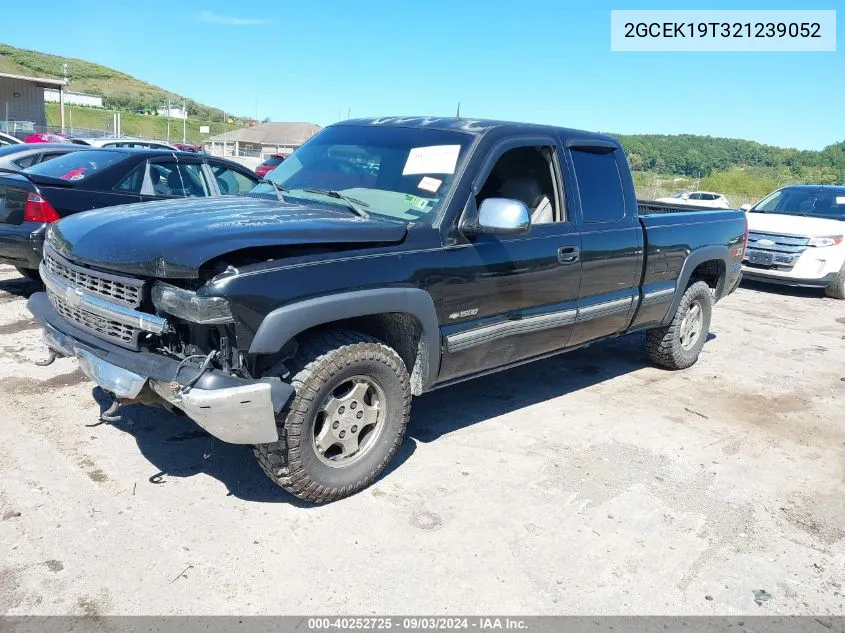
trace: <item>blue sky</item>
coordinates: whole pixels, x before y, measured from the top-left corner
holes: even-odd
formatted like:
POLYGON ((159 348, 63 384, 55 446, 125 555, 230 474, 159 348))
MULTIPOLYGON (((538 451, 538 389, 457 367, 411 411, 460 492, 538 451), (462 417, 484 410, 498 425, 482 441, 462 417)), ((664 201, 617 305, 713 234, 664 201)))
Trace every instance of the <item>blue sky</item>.
MULTIPOLYGON (((460 100, 462 115, 536 122, 623 133, 691 133, 743 138, 776 145, 815 149, 845 139, 845 43, 834 53, 627 53, 610 51, 610 9, 836 9, 837 2, 767 2, 699 2, 520 0, 513 2, 458 0, 357 2, 266 0, 262 2, 201 1, 129 2, 41 0, 39 28, 4 29, 4 43, 102 63, 204 103, 245 115, 328 124, 350 113, 354 117, 402 114, 453 115, 460 100)), ((33 20, 28 3, 12 2, 3 11, 5 24, 27 24, 33 20)), ((845 42, 844 10, 837 15, 839 38, 845 42)))

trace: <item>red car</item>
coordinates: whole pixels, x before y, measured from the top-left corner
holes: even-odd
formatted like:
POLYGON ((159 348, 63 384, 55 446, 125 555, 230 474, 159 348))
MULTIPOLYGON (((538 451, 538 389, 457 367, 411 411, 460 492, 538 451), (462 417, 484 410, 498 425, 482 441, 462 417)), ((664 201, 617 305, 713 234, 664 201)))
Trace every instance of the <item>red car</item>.
POLYGON ((29 136, 24 139, 24 143, 65 143, 69 142, 69 137, 63 134, 57 133, 37 133, 29 136))
POLYGON ((204 153, 204 146, 200 145, 196 145, 183 143, 172 143, 176 148, 182 151, 186 151, 194 153, 204 153))
POLYGON ((271 171, 280 165, 290 154, 273 154, 255 168, 255 173, 259 176, 263 178, 271 171))

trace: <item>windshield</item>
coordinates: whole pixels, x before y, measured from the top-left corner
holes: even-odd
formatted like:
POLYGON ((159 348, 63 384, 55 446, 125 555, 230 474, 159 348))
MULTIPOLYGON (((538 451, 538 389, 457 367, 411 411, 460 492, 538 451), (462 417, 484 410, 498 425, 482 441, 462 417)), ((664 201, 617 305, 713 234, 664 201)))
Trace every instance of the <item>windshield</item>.
POLYGON ((107 151, 85 150, 67 154, 33 166, 25 170, 25 172, 67 180, 76 181, 82 180, 91 176, 95 173, 126 158, 126 154, 118 151, 107 151))
MULTIPOLYGON (((410 222, 430 223, 435 219, 473 140, 473 136, 461 132, 388 126, 337 126, 327 128, 312 138, 283 161, 267 178, 286 190, 283 194, 286 199, 299 198, 349 208, 348 201, 325 194, 336 192, 365 208, 368 214, 410 222)), ((252 192, 275 196, 272 186, 260 183, 252 192)))
POLYGON ((787 187, 771 194, 750 210, 752 212, 823 217, 845 220, 845 187, 821 187, 817 188, 797 187, 787 187))

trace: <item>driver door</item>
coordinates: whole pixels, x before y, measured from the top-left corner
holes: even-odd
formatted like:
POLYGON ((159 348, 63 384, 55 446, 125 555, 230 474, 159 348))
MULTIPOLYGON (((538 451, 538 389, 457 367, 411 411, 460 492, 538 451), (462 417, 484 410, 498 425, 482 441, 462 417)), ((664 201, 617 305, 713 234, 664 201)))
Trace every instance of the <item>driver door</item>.
POLYGON ((477 235, 445 248, 443 256, 449 276, 439 285, 439 315, 446 346, 439 380, 448 381, 554 352, 566 346, 575 323, 581 275, 580 249, 581 237, 571 210, 577 207, 571 203, 562 170, 565 166, 557 140, 550 136, 508 141, 493 148, 473 187, 474 199, 468 203, 479 208, 488 197, 518 199, 526 205, 532 218, 529 232, 518 235, 477 235), (544 207, 546 198, 551 205, 551 211, 544 207))

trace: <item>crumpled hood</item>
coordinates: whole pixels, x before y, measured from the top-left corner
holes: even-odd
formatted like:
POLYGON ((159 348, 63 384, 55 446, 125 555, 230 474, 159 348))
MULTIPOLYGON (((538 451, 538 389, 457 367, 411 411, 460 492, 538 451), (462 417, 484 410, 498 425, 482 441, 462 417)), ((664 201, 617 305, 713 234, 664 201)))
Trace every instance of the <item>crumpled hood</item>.
POLYGON ((403 223, 358 217, 340 208, 336 210, 320 204, 304 205, 250 197, 221 197, 150 202, 118 206, 71 215, 53 225, 48 234, 48 243, 61 254, 73 261, 134 275, 167 278, 195 278, 205 262, 230 252, 250 247, 342 243, 386 243, 402 241, 407 230, 403 223))
POLYGON ((839 235, 845 234, 845 221, 831 219, 771 213, 749 212, 747 215, 749 231, 765 232, 806 237, 815 237, 839 235))

